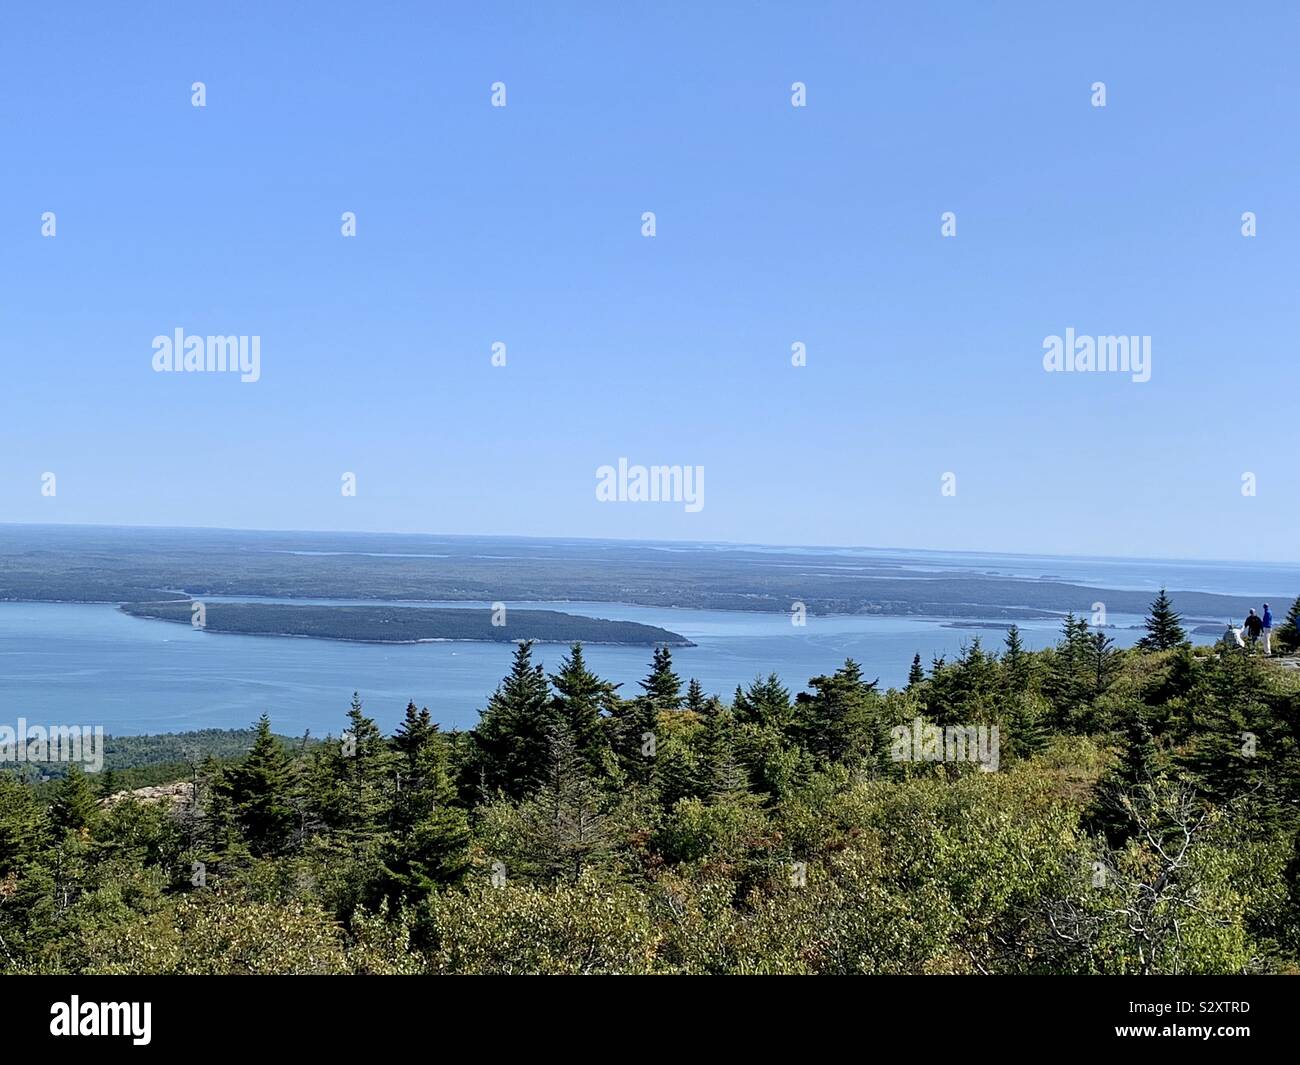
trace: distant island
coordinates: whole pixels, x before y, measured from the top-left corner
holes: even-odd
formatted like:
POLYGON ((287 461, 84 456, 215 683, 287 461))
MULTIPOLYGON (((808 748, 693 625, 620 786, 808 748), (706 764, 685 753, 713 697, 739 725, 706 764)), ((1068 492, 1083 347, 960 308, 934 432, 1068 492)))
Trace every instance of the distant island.
MULTIPOLYGON (((687 647, 695 645, 681 635, 658 627, 635 622, 592 618, 548 610, 505 610, 504 624, 494 625, 490 609, 312 605, 232 602, 204 603, 203 630, 211 632, 324 639, 368 643, 401 644, 441 641, 466 641, 568 643, 687 647)), ((118 609, 133 617, 192 625, 194 602, 189 600, 124 603, 118 609)))

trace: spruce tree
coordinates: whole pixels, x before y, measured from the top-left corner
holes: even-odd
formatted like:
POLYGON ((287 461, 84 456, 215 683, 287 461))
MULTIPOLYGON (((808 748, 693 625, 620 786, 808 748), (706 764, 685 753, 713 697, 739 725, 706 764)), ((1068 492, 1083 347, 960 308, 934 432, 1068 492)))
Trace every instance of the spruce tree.
POLYGON ((1030 667, 1029 655, 1024 649, 1018 625, 1012 624, 1007 632, 1005 640, 1005 650, 1002 657, 1002 663, 1007 689, 1013 693, 1020 693, 1026 691, 1029 685, 1030 667))
MULTIPOLYGON (((438 731, 427 708, 417 710, 413 701, 408 703, 403 720, 394 733, 392 742, 398 754, 393 800, 390 811, 391 824, 398 833, 407 832, 427 810, 425 805, 431 798, 428 778, 430 748, 438 731)), ((446 773, 446 757, 441 759, 441 770, 446 773)))
POLYGON ((467 811, 442 803, 414 824, 409 835, 395 844, 399 849, 395 872, 401 898, 406 902, 417 901, 438 888, 452 887, 463 881, 470 868, 469 849, 471 838, 467 811))
POLYGON ((1046 681, 1046 692, 1049 696, 1053 710, 1052 726, 1064 730, 1072 721, 1082 703, 1089 699, 1094 687, 1094 680, 1089 668, 1093 650, 1087 622, 1070 612, 1063 621, 1061 639, 1053 649, 1046 681))
POLYGON ((877 681, 864 682, 860 667, 853 659, 847 659, 842 667, 832 675, 812 678, 809 683, 812 693, 799 693, 794 710, 794 733, 807 751, 824 764, 857 763, 884 751, 883 737, 879 733, 877 681))
POLYGON ((920 653, 919 652, 914 655, 909 672, 906 686, 908 690, 914 689, 925 681, 925 672, 922 666, 920 653))
MULTIPOLYGON (((631 784, 648 786, 655 777, 655 753, 659 739, 659 713, 681 709, 680 679, 672 670, 671 652, 667 646, 657 646, 654 650, 651 671, 640 684, 644 694, 628 700, 617 701, 611 708, 611 717, 608 723, 612 746, 620 769, 631 784)), ((708 699, 703 710, 708 713, 708 699)))
POLYGON ((581 643, 574 643, 566 657, 562 659, 559 672, 550 677, 556 693, 553 702, 555 723, 564 723, 580 756, 584 759, 590 772, 602 776, 606 771, 610 746, 602 715, 616 700, 616 686, 602 679, 586 667, 581 643))
POLYGON ((1289 820, 1295 807, 1294 793, 1287 793, 1297 779, 1293 768, 1288 772, 1287 759, 1293 747, 1289 699, 1276 688, 1271 671, 1258 660, 1234 655, 1206 662, 1206 678, 1180 718, 1171 722, 1177 737, 1176 759, 1201 794, 1220 809, 1237 799, 1247 802, 1252 829, 1289 820))
POLYGON ((1124 749, 1118 761, 1098 785, 1088 820, 1091 825, 1104 831, 1112 846, 1120 846, 1138 828, 1133 814, 1134 806, 1160 789, 1166 777, 1164 764, 1148 721, 1146 709, 1141 703, 1133 702, 1126 709, 1124 724, 1124 749))
POLYGON ((341 774, 342 791, 347 803, 342 826, 345 832, 358 839, 376 836, 390 799, 395 780, 395 769, 388 746, 375 721, 365 714, 359 694, 355 692, 348 714, 349 726, 342 739, 336 764, 341 774))
POLYGON ((393 736, 393 745, 402 755, 407 770, 413 773, 419 754, 437 727, 433 724, 429 710, 425 708, 417 710, 414 701, 409 701, 402 720, 393 736))
POLYGON ((608 723, 611 743, 619 768, 629 782, 644 786, 650 784, 655 775, 655 754, 659 740, 659 726, 657 705, 647 696, 642 695, 629 700, 620 700, 614 706, 608 723))
POLYGON ((232 814, 250 851, 258 857, 273 856, 283 851, 290 841, 297 818, 290 801, 292 783, 290 762, 279 741, 271 732, 269 718, 264 713, 256 725, 253 745, 243 761, 222 771, 220 787, 230 802, 232 814))
POLYGON ((50 809, 50 823, 59 836, 66 832, 78 832, 90 828, 97 822, 99 812, 94 792, 86 775, 79 764, 74 762, 69 765, 67 773, 56 785, 50 809))
POLYGON ((1187 641, 1186 634, 1181 624, 1181 617, 1175 611, 1165 589, 1162 588, 1151 606, 1149 614, 1143 623, 1147 633, 1137 644, 1145 650, 1162 651, 1171 649, 1187 641))
POLYGON ((541 665, 531 662, 532 641, 523 641, 517 647, 510 671, 492 695, 474 732, 475 765, 483 798, 491 798, 499 793, 516 800, 535 792, 544 779, 549 755, 551 729, 557 717, 546 676, 541 665))
POLYGON ((549 737, 543 781, 535 797, 521 806, 520 815, 523 829, 521 842, 526 865, 533 874, 545 879, 560 879, 576 883, 584 869, 602 862, 609 851, 611 840, 602 807, 604 798, 600 789, 590 775, 567 723, 560 721, 555 724, 549 737))
POLYGON ((1114 641, 1099 631, 1091 636, 1088 647, 1088 661, 1089 673, 1093 683, 1093 697, 1101 695, 1105 690, 1118 667, 1117 654, 1114 648, 1114 641))
POLYGON ((732 708, 737 723, 765 726, 781 730, 787 728, 791 722, 792 708, 789 690, 782 684, 777 674, 771 672, 766 679, 757 676, 746 690, 737 689, 732 708))
POLYGON ((30 788, 16 777, 8 773, 0 772, 0 885, 39 856, 49 825, 49 817, 43 806, 36 801, 30 788))
POLYGON ((664 645, 654 648, 651 672, 644 681, 639 682, 645 694, 645 698, 653 705, 656 711, 677 710, 681 705, 681 680, 672 668, 671 652, 668 646, 664 645))
POLYGON ((1282 625, 1275 630, 1275 642, 1282 651, 1289 652, 1300 650, 1300 597, 1297 597, 1291 606, 1282 625))
POLYGON ((99 798, 104 799, 109 798, 117 792, 118 788, 117 776, 112 768, 106 768, 100 772, 96 791, 99 798))
POLYGON ((1007 701, 1003 719, 1003 734, 1000 741, 1002 750, 1006 756, 1014 758, 1028 758, 1042 750, 1046 744, 1045 722, 1050 714, 1050 707, 1038 693, 1019 691, 1010 695, 1007 701))
POLYGON ((708 717, 703 734, 699 792, 713 805, 739 802, 749 795, 749 779, 737 753, 734 733, 737 727, 734 713, 725 711, 708 717))
POLYGON ((468 872, 470 834, 467 813, 456 805, 456 792, 449 770, 449 743, 428 717, 427 709, 412 715, 413 705, 394 740, 402 754, 402 771, 391 813, 392 834, 385 841, 382 869, 378 877, 378 892, 392 904, 415 904, 439 888, 459 883, 468 872))
POLYGON ((211 867, 218 867, 228 856, 246 851, 226 783, 226 771, 214 756, 209 754, 201 761, 194 763, 192 770, 193 790, 190 801, 182 816, 182 831, 186 846, 193 856, 211 867))
POLYGON ((962 651, 961 657, 944 674, 940 681, 935 685, 928 703, 935 723, 944 725, 986 721, 992 719, 1000 676, 1000 671, 995 659, 983 650, 981 639, 977 636, 962 651))
POLYGON ((688 687, 686 701, 686 708, 696 713, 704 713, 706 699, 700 682, 695 678, 691 678, 688 687))

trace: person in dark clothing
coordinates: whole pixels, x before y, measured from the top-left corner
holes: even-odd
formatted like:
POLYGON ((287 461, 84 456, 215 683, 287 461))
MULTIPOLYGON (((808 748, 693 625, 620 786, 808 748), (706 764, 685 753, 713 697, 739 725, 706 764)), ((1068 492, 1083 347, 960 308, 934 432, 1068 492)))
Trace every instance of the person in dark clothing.
POLYGON ((1246 634, 1248 643, 1253 646, 1258 639, 1263 628, 1263 623, 1261 618, 1251 609, 1247 617, 1244 622, 1244 627, 1246 634))
POLYGON ((1269 605, 1263 603, 1262 628, 1264 643, 1264 653, 1271 656, 1271 639, 1272 617, 1269 605))

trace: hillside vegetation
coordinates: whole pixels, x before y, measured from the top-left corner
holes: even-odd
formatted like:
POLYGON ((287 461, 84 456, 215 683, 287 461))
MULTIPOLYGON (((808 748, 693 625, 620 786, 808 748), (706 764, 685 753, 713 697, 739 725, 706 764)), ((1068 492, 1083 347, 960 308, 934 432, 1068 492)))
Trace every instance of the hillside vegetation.
MULTIPOLYGON (((659 648, 639 694, 624 696, 587 669, 580 645, 547 677, 523 643, 473 731, 445 734, 413 704, 395 735, 385 738, 356 699, 338 739, 288 751, 262 719, 244 758, 199 764, 190 803, 97 802, 89 778, 73 770, 44 798, 16 778, 0 776, 0 967, 11 973, 1239 973, 1296 971, 1300 950, 1300 673, 1232 646, 1190 647, 1172 610, 1155 610, 1144 646, 1125 652, 1070 617, 1055 648, 1026 653, 1014 628, 995 654, 974 639, 957 661, 915 662, 906 689, 882 691, 850 660, 793 695, 777 676, 761 678, 723 700, 678 680, 668 648, 659 648)), ((1275 642, 1294 649, 1294 625, 1277 632, 1275 642)))

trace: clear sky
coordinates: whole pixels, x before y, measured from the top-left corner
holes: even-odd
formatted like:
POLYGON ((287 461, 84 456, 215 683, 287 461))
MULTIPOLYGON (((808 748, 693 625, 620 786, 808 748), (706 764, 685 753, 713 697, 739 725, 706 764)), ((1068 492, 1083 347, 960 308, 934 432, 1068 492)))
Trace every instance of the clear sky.
POLYGON ((0 47, 0 520, 649 538, 1256 559, 1296 558, 1300 503, 1295 406, 1300 382, 1300 19, 1293 4, 427 3, 6 3, 0 47), (153 337, 174 332, 260 336, 262 378, 152 372, 153 337), (1152 378, 1043 371, 1043 339, 1066 332, 1151 336, 1152 378), (704 466, 705 506, 598 503, 595 469, 618 462, 704 466), (357 213, 357 237, 341 236, 341 212, 357 213), (957 236, 940 236, 942 212, 956 212, 957 236), (1241 236, 1244 211, 1257 214, 1258 236, 1241 236), (490 364, 492 342, 507 344, 507 366, 490 364), (791 107, 793 82, 805 82, 807 107, 791 107), (206 83, 206 107, 191 106, 192 82, 206 83), (807 344, 807 366, 790 365, 794 342, 807 344), (357 474, 357 496, 341 495, 343 472, 357 474), (644 211, 656 212, 657 235, 641 236, 644 211), (507 107, 490 106, 496 81, 506 83, 507 107), (57 495, 42 496, 42 473, 55 472, 57 495), (1106 107, 1091 106, 1095 81, 1106 83, 1106 107), (42 236, 42 213, 55 212, 56 236, 42 236))

